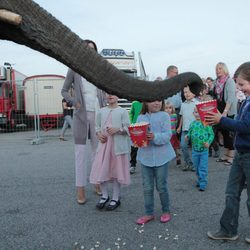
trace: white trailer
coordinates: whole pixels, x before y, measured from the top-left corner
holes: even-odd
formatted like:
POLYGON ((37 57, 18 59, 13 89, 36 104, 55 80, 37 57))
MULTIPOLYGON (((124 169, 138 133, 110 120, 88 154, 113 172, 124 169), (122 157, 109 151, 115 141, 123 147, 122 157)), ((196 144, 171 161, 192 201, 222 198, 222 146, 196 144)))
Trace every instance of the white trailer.
POLYGON ((35 117, 33 116, 39 117, 41 125, 45 130, 49 128, 54 127, 58 124, 59 119, 63 116, 62 107, 62 102, 61 89, 62 89, 65 77, 58 75, 36 75, 27 78, 23 81, 24 93, 24 103, 25 115, 29 117, 35 117))

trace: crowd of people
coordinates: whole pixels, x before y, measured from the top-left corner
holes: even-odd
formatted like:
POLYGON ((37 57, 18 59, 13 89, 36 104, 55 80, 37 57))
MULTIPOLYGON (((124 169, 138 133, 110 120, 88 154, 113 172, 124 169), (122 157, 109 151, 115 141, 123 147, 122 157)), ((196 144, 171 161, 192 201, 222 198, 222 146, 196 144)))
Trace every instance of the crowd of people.
MULTIPOLYGON (((239 237, 237 233, 240 196, 243 189, 246 184, 248 197, 247 204, 250 216, 250 188, 247 184, 250 180, 250 82, 250 63, 242 64, 231 78, 225 63, 220 62, 215 66, 216 79, 208 77, 204 80, 200 95, 196 96, 188 86, 184 87, 181 91, 165 100, 156 100, 152 102, 144 102, 134 101, 129 112, 118 105, 118 96, 105 93, 69 68, 62 91, 67 110, 74 108, 73 122, 69 124, 73 127, 75 146, 75 164, 77 199, 78 204, 85 204, 87 197, 85 191, 87 183, 87 155, 86 142, 90 139, 92 153, 90 159, 92 165, 90 175, 90 183, 94 184, 96 193, 100 195, 96 208, 100 210, 114 210, 121 205, 120 192, 122 185, 130 185, 130 175, 136 174, 137 162, 140 162, 144 199, 145 214, 136 220, 136 224, 145 224, 155 219, 154 210, 154 185, 159 195, 162 209, 160 222, 165 223, 171 219, 169 194, 167 185, 169 162, 175 159, 176 166, 185 171, 191 171, 196 173, 197 179, 196 186, 200 192, 204 192, 208 185, 208 165, 209 157, 216 157, 216 161, 231 168, 226 191, 226 205, 220 222, 221 226, 219 232, 215 233, 208 232, 208 237, 215 240, 235 240, 239 237), (129 135, 129 124, 144 122, 149 124, 147 134, 148 146, 137 148, 131 141, 129 135), (202 121, 196 105, 202 101, 216 100, 218 112, 206 112, 206 124, 202 121), (74 88, 74 97, 68 92, 73 84, 74 88), (110 182, 112 186, 112 197, 110 197, 108 189, 110 182)), ((166 79, 178 75, 178 67, 172 65, 167 68, 166 79)), ((92 41, 86 40, 89 46, 97 51, 96 44, 92 41)), ((69 114, 65 111, 65 124, 69 121, 69 114)), ((246 242, 250 244, 250 238, 246 238, 246 242)), ((64 138, 62 133, 60 139, 64 138)))

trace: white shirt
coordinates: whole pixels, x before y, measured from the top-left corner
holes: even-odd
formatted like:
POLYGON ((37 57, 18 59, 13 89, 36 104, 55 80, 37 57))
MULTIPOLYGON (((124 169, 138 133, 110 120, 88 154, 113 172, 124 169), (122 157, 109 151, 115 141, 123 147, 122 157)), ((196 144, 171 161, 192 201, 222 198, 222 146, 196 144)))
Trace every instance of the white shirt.
POLYGON ((82 77, 82 83, 83 97, 85 101, 86 106, 86 110, 94 112, 100 108, 97 96, 97 91, 96 86, 95 86, 91 83, 86 80, 86 79, 82 77))

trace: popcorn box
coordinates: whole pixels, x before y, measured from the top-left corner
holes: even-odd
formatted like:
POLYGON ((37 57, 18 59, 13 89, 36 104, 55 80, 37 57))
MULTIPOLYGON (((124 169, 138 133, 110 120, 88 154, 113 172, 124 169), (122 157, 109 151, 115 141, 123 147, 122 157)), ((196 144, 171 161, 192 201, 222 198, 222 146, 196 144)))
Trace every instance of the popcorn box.
POLYGON ((138 123, 132 124, 128 127, 130 135, 130 137, 133 143, 134 147, 144 147, 148 146, 149 141, 147 139, 146 135, 148 130, 149 124, 150 123, 142 122, 140 123, 138 123))
POLYGON ((207 124, 205 120, 205 116, 207 112, 212 112, 217 113, 217 101, 215 100, 211 100, 207 101, 201 102, 197 104, 196 103, 197 110, 200 116, 201 122, 206 126, 207 124))

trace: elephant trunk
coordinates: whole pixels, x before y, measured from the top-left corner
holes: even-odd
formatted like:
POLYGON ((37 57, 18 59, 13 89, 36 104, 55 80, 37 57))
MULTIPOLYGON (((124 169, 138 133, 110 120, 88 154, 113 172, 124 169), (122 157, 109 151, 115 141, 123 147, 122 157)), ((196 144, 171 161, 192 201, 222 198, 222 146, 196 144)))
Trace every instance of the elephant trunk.
POLYGON ((202 82, 200 78, 197 74, 191 72, 183 73, 173 78, 159 82, 144 81, 132 78, 120 71, 103 58, 93 50, 89 48, 85 42, 68 28, 37 4, 31 0, 0 0, 0 9, 8 10, 22 17, 22 21, 19 26, 14 25, 0 19, 0 39, 9 40, 19 44, 25 45, 33 49, 52 57, 66 65, 106 92, 114 94, 120 97, 130 100, 152 101, 162 99, 171 96, 181 90, 184 86, 189 85, 191 89, 195 94, 199 93, 202 82))

